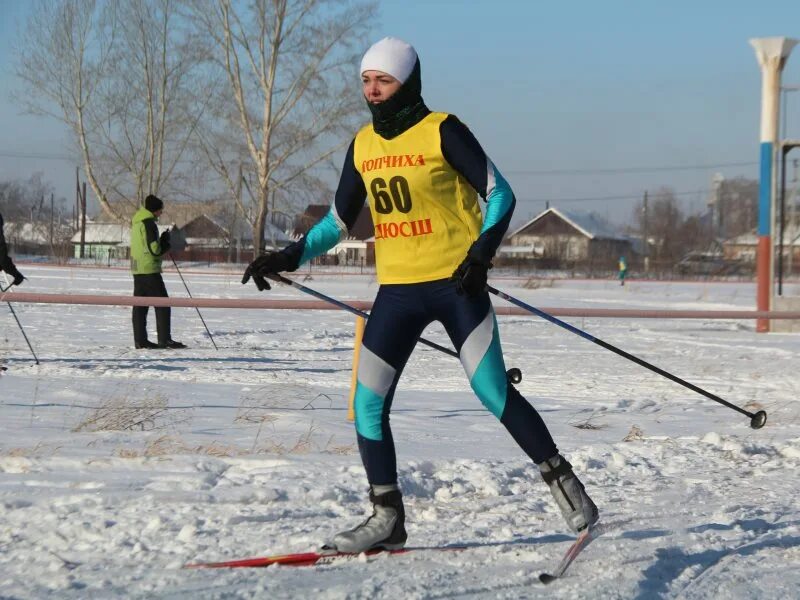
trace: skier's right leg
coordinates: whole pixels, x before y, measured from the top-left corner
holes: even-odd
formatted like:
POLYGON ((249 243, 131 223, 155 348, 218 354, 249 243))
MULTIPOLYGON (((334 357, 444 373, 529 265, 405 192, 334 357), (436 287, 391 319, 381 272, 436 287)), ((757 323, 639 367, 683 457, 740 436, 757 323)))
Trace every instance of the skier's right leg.
POLYGON ((365 328, 357 374, 357 387, 354 401, 358 446, 370 486, 369 497, 373 507, 372 515, 356 527, 333 536, 332 544, 337 550, 347 552, 360 552, 374 548, 396 549, 404 545, 407 537, 404 525, 405 515, 401 493, 397 484, 396 456, 389 420, 390 409, 396 386, 405 365, 416 343, 429 320, 411 285, 385 285, 380 288, 365 328))
MULTIPOLYGON (((148 337, 146 324, 147 320, 148 306, 134 306, 132 310, 132 320, 135 348, 143 348, 148 346, 148 337)), ((134 296, 149 296, 147 282, 144 275, 134 275, 134 296)))
POLYGON ((147 320, 148 307, 144 306, 134 306, 132 310, 132 318, 135 348, 141 348, 146 347, 148 340, 146 324, 147 320))

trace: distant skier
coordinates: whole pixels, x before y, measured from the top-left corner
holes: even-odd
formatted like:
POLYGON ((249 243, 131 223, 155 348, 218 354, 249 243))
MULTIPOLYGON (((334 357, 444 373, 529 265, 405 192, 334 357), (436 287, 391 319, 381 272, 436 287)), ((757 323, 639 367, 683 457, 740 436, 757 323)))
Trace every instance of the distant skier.
POLYGON ((389 416, 394 393, 405 364, 425 327, 436 320, 442 323, 459 355, 473 390, 539 468, 571 530, 579 531, 596 522, 599 513, 565 458, 561 456, 541 416, 507 380, 496 320, 486 287, 488 269, 509 224, 516 200, 509 186, 468 128, 453 115, 429 111, 421 96, 420 62, 413 47, 397 38, 384 38, 366 51, 361 63, 362 88, 373 122, 360 130, 349 147, 331 211, 297 242, 278 252, 269 252, 250 263, 241 282, 245 283, 252 277, 260 290, 270 288, 265 276, 291 270, 332 248, 353 226, 367 197, 375 226, 377 274, 380 286, 365 330, 358 368, 355 401, 357 441, 370 486, 373 515, 354 529, 337 534, 331 543, 340 551, 359 552, 372 548, 400 548, 406 543, 405 518, 389 416), (485 219, 481 216, 478 194, 488 202, 485 219))
POLYGON ((621 256, 618 263, 618 276, 621 286, 624 286, 626 276, 627 272, 627 263, 625 257, 621 256))
POLYGON ((4 221, 1 213, 0 216, 0 271, 4 271, 13 278, 11 285, 21 285, 25 278, 18 270, 8 253, 8 249, 3 232, 4 221))
MULTIPOLYGON (((159 297, 168 297, 167 291, 162 276, 162 256, 170 250, 170 232, 165 231, 159 235, 156 223, 163 209, 163 201, 154 195, 147 195, 144 204, 133 216, 131 234, 131 269, 134 280, 134 296, 159 297)), ((155 307, 158 343, 156 344, 148 340, 147 325, 148 306, 133 306, 132 317, 135 347, 139 349, 155 348, 176 349, 186 348, 185 345, 172 339, 171 334, 171 307, 155 307)))

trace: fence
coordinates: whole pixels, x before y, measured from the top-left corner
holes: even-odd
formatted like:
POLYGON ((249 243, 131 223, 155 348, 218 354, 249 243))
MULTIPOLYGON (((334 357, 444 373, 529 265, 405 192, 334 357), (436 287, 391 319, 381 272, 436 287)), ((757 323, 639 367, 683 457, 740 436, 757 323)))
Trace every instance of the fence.
MULTIPOLYGON (((67 304, 117 306, 157 306, 210 308, 316 310, 342 310, 327 302, 313 300, 249 299, 153 297, 64 294, 49 294, 18 292, 12 293, 0 293, 0 301, 23 303, 67 304)), ((744 320, 767 319, 800 319, 800 310, 778 311, 734 310, 694 310, 630 309, 539 307, 544 312, 560 317, 664 319, 668 318, 691 319, 731 319, 744 320)), ((502 306, 494 308, 497 315, 507 315, 536 317, 529 312, 519 308, 502 306)), ((373 303, 368 301, 351 301, 347 304, 363 311, 369 311, 373 303)))

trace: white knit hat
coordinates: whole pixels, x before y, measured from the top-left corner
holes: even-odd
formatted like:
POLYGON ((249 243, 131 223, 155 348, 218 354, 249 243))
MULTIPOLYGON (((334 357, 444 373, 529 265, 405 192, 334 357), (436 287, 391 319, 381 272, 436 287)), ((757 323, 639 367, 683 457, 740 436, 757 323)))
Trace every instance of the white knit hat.
POLYGON ((412 71, 417 59, 417 53, 411 45, 401 39, 390 37, 385 37, 371 46, 367 51, 362 59, 360 73, 362 74, 366 71, 375 70, 389 74, 402 83, 404 83, 412 71))

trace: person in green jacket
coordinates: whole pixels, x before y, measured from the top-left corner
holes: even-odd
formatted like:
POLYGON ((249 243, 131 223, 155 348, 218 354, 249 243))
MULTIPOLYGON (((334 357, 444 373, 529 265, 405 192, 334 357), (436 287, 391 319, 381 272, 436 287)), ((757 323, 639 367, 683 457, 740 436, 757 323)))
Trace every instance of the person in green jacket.
MULTIPOLYGON (((133 216, 132 223, 130 247, 131 269, 134 280, 134 296, 159 297, 168 297, 167 291, 161 274, 162 268, 162 258, 170 249, 170 232, 165 231, 159 235, 157 221, 163 209, 163 201, 154 195, 148 195, 144 203, 133 216)), ((139 349, 156 348, 176 349, 185 348, 185 345, 172 339, 170 330, 171 312, 170 307, 155 307, 158 341, 157 345, 148 340, 147 325, 148 306, 133 306, 132 317, 135 347, 139 349)))

